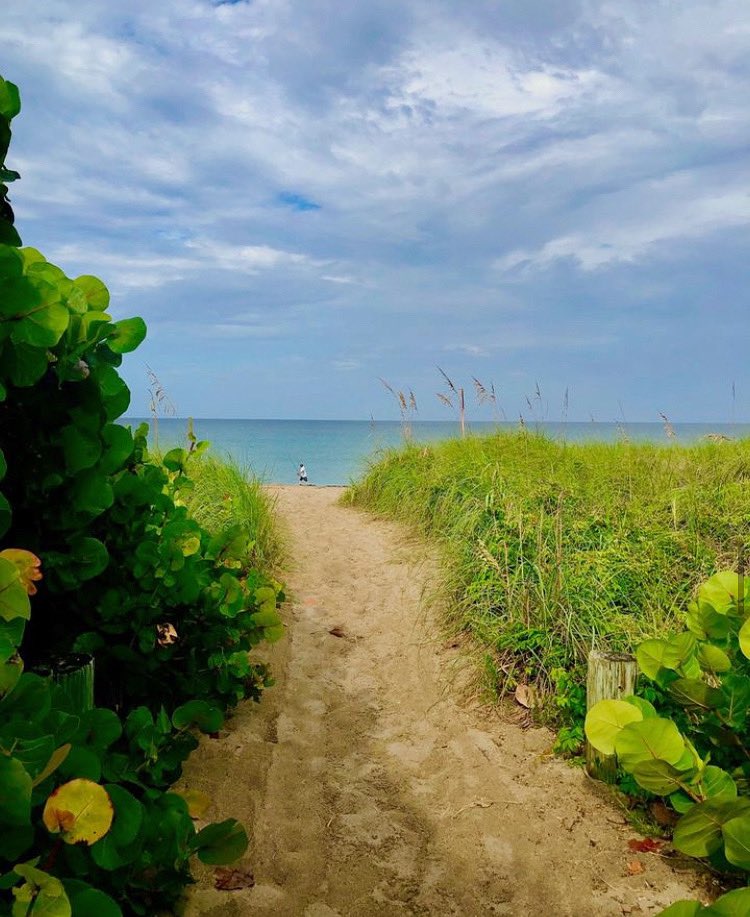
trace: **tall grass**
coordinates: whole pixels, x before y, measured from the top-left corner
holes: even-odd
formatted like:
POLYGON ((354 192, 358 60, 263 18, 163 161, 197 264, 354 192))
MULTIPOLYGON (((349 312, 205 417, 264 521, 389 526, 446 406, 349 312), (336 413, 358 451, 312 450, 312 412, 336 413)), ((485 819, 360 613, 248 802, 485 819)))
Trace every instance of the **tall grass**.
POLYGON ((455 440, 428 446, 413 444, 383 453, 347 494, 351 502, 404 521, 424 535, 435 538, 442 547, 443 586, 454 626, 470 631, 488 650, 488 661, 499 690, 533 679, 545 689, 555 668, 575 669, 593 646, 627 650, 644 637, 668 631, 696 585, 717 569, 735 566, 740 553, 750 548, 750 442, 706 443, 689 447, 633 444, 566 444, 525 432, 455 440))
POLYGON ((248 561, 253 566, 265 571, 277 571, 284 557, 283 540, 276 523, 273 499, 249 470, 230 458, 222 459, 212 456, 202 456, 190 462, 189 476, 195 488, 184 497, 191 515, 211 532, 218 532, 231 524, 241 524, 248 529, 254 542, 248 561))

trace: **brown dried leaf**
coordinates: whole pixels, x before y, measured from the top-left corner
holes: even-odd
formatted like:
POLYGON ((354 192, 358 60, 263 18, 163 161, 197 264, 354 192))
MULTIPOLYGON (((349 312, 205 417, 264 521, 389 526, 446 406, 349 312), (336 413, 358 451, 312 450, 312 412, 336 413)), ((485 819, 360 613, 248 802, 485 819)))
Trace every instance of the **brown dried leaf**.
POLYGON ((236 890, 254 887, 255 883, 253 872, 249 866, 243 867, 220 867, 215 870, 215 888, 219 890, 236 890))
POLYGON ((635 860, 627 863, 627 875, 632 876, 643 874, 645 871, 645 867, 641 861, 635 860))
POLYGON ((528 709, 532 709, 537 706, 537 698, 535 689, 531 685, 525 684, 519 684, 515 691, 515 700, 522 706, 528 709))
POLYGON ((329 630, 329 634, 333 635, 334 637, 341 638, 346 638, 347 636, 346 632, 339 626, 335 626, 329 630))

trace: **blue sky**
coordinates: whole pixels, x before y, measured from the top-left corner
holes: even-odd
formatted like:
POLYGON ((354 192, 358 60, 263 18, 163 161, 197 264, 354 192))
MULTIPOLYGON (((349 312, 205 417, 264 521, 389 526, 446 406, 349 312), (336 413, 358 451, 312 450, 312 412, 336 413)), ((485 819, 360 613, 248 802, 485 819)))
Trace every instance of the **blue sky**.
POLYGON ((23 174, 12 195, 21 237, 73 275, 93 272, 109 283, 116 317, 140 314, 149 322, 148 341, 124 363, 135 414, 147 411, 146 363, 155 370, 182 416, 388 418, 397 414, 378 378, 416 393, 422 419, 450 419, 437 397, 440 365, 460 384, 494 381, 507 416, 517 417, 538 382, 549 419, 560 419, 567 388, 570 419, 627 420, 750 420, 750 11, 745 0, 362 0, 257 0, 222 4, 203 0, 6 0, 0 20, 1 73, 21 86, 23 103, 7 165, 23 174))

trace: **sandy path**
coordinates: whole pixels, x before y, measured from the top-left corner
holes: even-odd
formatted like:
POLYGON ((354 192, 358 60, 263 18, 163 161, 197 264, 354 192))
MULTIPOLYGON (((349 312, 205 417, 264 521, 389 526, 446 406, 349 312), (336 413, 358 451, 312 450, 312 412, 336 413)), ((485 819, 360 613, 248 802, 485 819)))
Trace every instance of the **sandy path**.
POLYGON ((430 562, 419 562, 398 527, 337 505, 338 488, 281 487, 276 490, 297 563, 287 577, 293 601, 287 611, 289 637, 273 650, 278 683, 258 705, 243 705, 220 740, 207 740, 191 760, 184 783, 207 790, 215 799, 209 818, 241 817, 252 835, 247 860, 256 876, 255 888, 230 892, 213 890, 208 873, 190 896, 186 915, 304 917, 379 915, 546 915, 578 917, 653 913, 680 897, 691 897, 691 873, 675 873, 661 857, 630 853, 626 839, 636 836, 581 772, 549 757, 550 735, 544 729, 525 730, 460 702, 459 692, 448 678, 457 651, 442 648, 420 602, 430 562), (628 877, 627 864, 639 858, 645 873, 628 877))

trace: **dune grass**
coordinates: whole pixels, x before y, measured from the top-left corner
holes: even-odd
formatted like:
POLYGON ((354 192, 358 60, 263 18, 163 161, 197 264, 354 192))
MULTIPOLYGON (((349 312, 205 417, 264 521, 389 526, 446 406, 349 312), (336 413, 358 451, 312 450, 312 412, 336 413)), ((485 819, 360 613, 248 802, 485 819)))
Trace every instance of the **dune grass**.
POLYGON ((560 678, 561 669, 580 674, 589 648, 629 649, 645 637, 669 631, 697 585, 718 569, 736 566, 739 554, 750 548, 750 441, 672 445, 562 443, 526 432, 448 441, 433 445, 410 444, 381 454, 347 495, 350 502, 403 521, 424 535, 437 540, 442 549, 442 586, 452 626, 469 631, 486 650, 486 663, 494 688, 502 692, 521 682, 535 681, 543 691, 560 678))
POLYGON ((185 500, 191 515, 209 531, 215 533, 232 524, 241 524, 248 528, 254 542, 248 561, 250 565, 267 572, 278 571, 284 557, 284 543, 276 522, 273 499, 249 470, 230 458, 220 458, 210 455, 205 455, 190 462, 189 475, 195 489, 186 495, 185 500))

